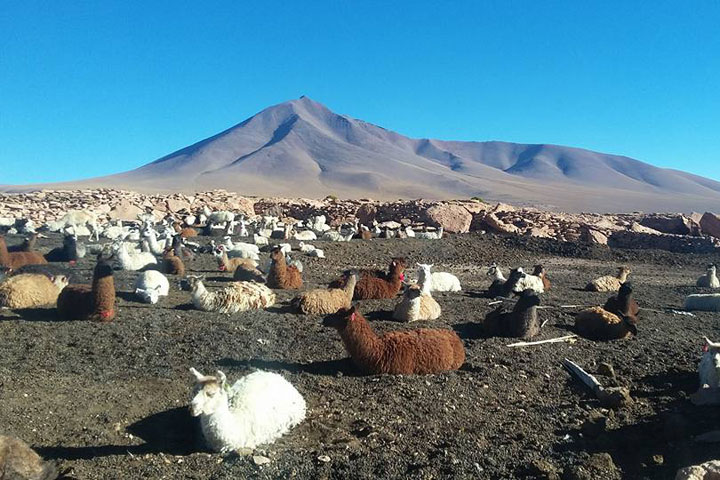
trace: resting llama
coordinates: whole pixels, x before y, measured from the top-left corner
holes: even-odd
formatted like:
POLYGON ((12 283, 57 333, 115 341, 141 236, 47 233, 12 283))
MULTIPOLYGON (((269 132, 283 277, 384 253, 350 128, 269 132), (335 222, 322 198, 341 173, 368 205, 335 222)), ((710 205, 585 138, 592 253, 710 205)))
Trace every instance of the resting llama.
POLYGON ((137 278, 135 284, 135 293, 144 303, 156 304, 158 301, 160 296, 167 296, 169 293, 169 283, 166 277, 158 271, 154 270, 149 270, 141 273, 137 278))
POLYGON ((72 284, 65 287, 60 293, 57 299, 57 310, 60 317, 67 320, 76 320, 89 319, 104 322, 111 322, 115 316, 115 291, 112 267, 103 259, 99 259, 94 270, 92 284, 72 284))
POLYGON ((342 310, 333 316, 326 317, 323 324, 337 329, 354 365, 364 374, 429 374, 458 369, 465 362, 465 353, 463 343, 454 331, 441 329, 424 329, 388 332, 379 336, 374 332, 366 320, 354 306, 348 310, 342 310))
POLYGON ((112 247, 112 251, 114 255, 118 260, 122 269, 130 271, 135 271, 143 269, 151 265, 157 264, 157 260, 154 255, 148 252, 136 252, 130 253, 127 249, 127 245, 123 241, 113 243, 112 247))
POLYGON ((10 277, 0 283, 0 307, 15 309, 32 308, 55 304, 62 289, 68 285, 68 278, 64 275, 48 276, 44 274, 29 274, 21 274, 10 277))
POLYGON ((275 302, 277 296, 265 285, 253 282, 232 282, 228 287, 213 291, 208 291, 203 284, 203 277, 193 276, 188 276, 187 280, 191 291, 193 305, 199 310, 231 314, 252 309, 261 309, 272 306, 275 302))
POLYGON ((531 289, 525 289, 521 296, 511 311, 507 312, 502 304, 500 306, 486 315, 482 324, 483 333, 490 336, 512 337, 529 339, 537 335, 540 331, 540 326, 537 314, 537 307, 541 302, 535 291, 531 289))
POLYGON ((303 292, 292 300, 292 306, 301 313, 306 314, 327 314, 336 313, 338 310, 350 308, 355 288, 358 278, 358 274, 353 272, 349 277, 344 287, 340 288, 316 289, 303 292))
POLYGON ((720 312, 720 292, 715 294, 696 294, 688 295, 685 300, 684 307, 685 310, 708 311, 720 312))
POLYGON ((517 279, 512 290, 515 294, 520 294, 526 290, 526 289, 530 289, 539 294, 544 293, 544 283, 542 278, 538 276, 528 274, 524 272, 522 268, 519 268, 516 270, 523 274, 520 278, 517 279))
POLYGON ((439 305, 429 293, 424 291, 422 286, 418 285, 411 285, 406 288, 402 298, 396 305, 393 312, 393 318, 400 321, 409 322, 424 320, 434 320, 440 317, 441 313, 441 309, 439 305))
POLYGON ((626 267, 618 267, 618 271, 617 276, 608 275, 597 278, 588 283, 585 289, 588 291, 603 292, 607 292, 618 291, 622 283, 626 282, 631 270, 626 267))
POLYGON ((431 272, 432 264, 422 264, 418 263, 417 266, 419 267, 418 276, 418 284, 424 284, 428 280, 429 291, 446 292, 457 292, 461 291, 461 285, 459 280, 455 275, 445 272, 431 272))
POLYGON ((695 285, 699 287, 712 288, 716 289, 720 287, 720 281, 717 276, 716 267, 715 265, 709 265, 705 274, 699 277, 695 285))
POLYGON ((243 448, 254 448, 260 445, 272 443, 304 420, 306 415, 306 403, 303 397, 290 383, 277 373, 257 371, 246 376, 235 382, 232 386, 228 385, 225 374, 219 370, 216 376, 204 376, 193 368, 189 369, 195 380, 190 407, 191 416, 200 417, 201 430, 208 447, 214 451, 224 453, 243 448))
POLYGON ((699 372, 700 388, 710 388, 715 389, 720 388, 720 343, 714 343, 705 336, 706 348, 699 365, 699 372))

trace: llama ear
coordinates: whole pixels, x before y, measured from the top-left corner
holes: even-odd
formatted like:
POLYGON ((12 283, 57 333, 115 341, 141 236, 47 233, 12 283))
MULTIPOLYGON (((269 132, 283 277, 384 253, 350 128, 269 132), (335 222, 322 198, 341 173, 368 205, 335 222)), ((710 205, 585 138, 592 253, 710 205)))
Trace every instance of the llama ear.
POLYGON ((227 380, 227 378, 226 376, 222 371, 218 370, 217 373, 217 377, 220 382, 221 386, 224 386, 227 380))
POLYGON ((204 376, 193 367, 189 368, 190 372, 195 378, 197 382, 202 382, 205 378, 204 376))

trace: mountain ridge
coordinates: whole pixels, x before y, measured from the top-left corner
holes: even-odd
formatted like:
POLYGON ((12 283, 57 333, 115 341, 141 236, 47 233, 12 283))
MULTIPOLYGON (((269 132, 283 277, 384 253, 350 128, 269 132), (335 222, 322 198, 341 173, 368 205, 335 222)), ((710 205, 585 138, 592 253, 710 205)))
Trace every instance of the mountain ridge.
POLYGON ((551 144, 522 144, 498 141, 470 142, 408 137, 374 124, 335 113, 316 101, 304 96, 298 99, 274 105, 223 131, 128 172, 79 181, 36 186, 1 187, 6 191, 38 188, 107 187, 136 189, 143 191, 186 191, 226 188, 246 195, 300 197, 322 197, 332 194, 342 197, 371 197, 379 199, 415 198, 442 199, 478 196, 486 199, 572 211, 661 211, 720 210, 720 182, 677 170, 663 169, 628 157, 551 144))

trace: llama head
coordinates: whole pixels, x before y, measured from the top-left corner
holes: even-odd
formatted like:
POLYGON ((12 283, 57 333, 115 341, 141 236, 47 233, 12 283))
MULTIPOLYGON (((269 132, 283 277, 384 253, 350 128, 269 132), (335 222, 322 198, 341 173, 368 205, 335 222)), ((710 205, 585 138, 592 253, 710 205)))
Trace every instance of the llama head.
POLYGON ((187 275, 183 282, 184 282, 183 286, 183 290, 195 291, 202 283, 206 278, 202 275, 187 275))
POLYGON ((56 275, 50 277, 51 282, 59 289, 57 290, 61 290, 66 287, 69 283, 69 278, 65 275, 56 275))
POLYGON ((228 388, 225 374, 221 371, 217 371, 217 376, 205 376, 193 368, 189 369, 195 380, 195 384, 193 390, 190 405, 191 416, 198 416, 202 414, 211 415, 224 405, 227 405, 228 397, 228 388))
POLYGON ((157 285, 154 287, 148 288, 146 289, 136 288, 135 292, 145 303, 156 304, 159 300, 160 296, 160 292, 161 286, 157 285))
POLYGON ((277 246, 275 246, 271 251, 270 257, 273 263, 274 263, 280 260, 280 259, 285 260, 285 256, 283 251, 282 251, 281 247, 277 246))
POLYGON ((404 294, 405 297, 411 300, 420 297, 422 294, 422 290, 420 286, 418 285, 410 285, 405 289, 404 294))
POLYGON ((618 267, 618 278, 627 278, 627 276, 631 273, 631 269, 625 266, 620 266, 622 267, 618 267))
POLYGON ((713 264, 712 264, 707 267, 707 274, 710 276, 716 276, 716 266, 713 264))
POLYGON ((344 308, 340 309, 334 314, 326 316, 323 320, 323 326, 336 328, 338 330, 344 330, 349 324, 357 319, 358 313, 355 306, 351 306, 350 308, 344 308))
POLYGON ((522 311, 530 308, 535 307, 540 305, 540 298, 534 290, 530 289, 525 289, 521 294, 519 299, 515 306, 514 310, 518 311, 522 311))
POLYGON ((94 272, 94 278, 101 278, 111 276, 113 275, 113 270, 111 266, 105 258, 99 258, 95 267, 94 272))
POLYGON ((625 324, 629 331, 633 336, 637 336, 638 332, 636 324, 636 319, 631 316, 626 316, 619 312, 615 312, 622 320, 624 324, 625 324))
POLYGON ((631 282, 625 282, 621 284, 619 291, 619 295, 622 296, 629 296, 633 291, 633 287, 631 282))
POLYGON ((499 268, 495 262, 493 262, 488 268, 487 275, 490 276, 494 276, 498 270, 499 268))
POLYGON ((536 265, 535 264, 534 269, 532 275, 537 276, 544 274, 544 266, 540 264, 536 265))

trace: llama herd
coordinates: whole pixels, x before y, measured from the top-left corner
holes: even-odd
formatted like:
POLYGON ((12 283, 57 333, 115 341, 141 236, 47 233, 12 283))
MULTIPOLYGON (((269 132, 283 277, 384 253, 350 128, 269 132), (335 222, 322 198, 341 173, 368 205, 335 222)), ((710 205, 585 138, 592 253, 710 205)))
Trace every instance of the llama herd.
MULTIPOLYGON (((59 319, 110 322, 116 317, 114 269, 137 272, 133 290, 138 302, 159 304, 176 283, 189 293, 189 300, 197 311, 233 314, 272 307, 278 300, 276 290, 298 290, 288 307, 297 315, 322 316, 322 325, 335 328, 353 364, 361 374, 429 374, 460 369, 465 361, 464 341, 450 328, 422 328, 376 333, 361 311, 365 300, 384 299, 394 302, 391 317, 403 323, 442 319, 442 306, 432 293, 458 294, 463 291, 459 278, 448 272, 433 271, 433 264, 416 263, 417 282, 406 277, 409 262, 403 257, 390 257, 387 270, 351 268, 323 288, 304 289, 304 266, 292 255, 325 258, 324 251, 306 242, 318 240, 346 242, 355 239, 411 237, 433 240, 443 238, 443 230, 416 232, 409 227, 397 231, 353 224, 332 230, 322 215, 292 226, 272 217, 238 218, 231 212, 212 212, 206 209, 182 222, 170 217, 157 224, 146 216, 131 225, 120 223, 99 226, 93 214, 72 211, 46 229, 65 232, 62 244, 44 255, 34 250, 38 233, 31 230, 23 244, 9 247, 0 235, 0 266, 4 277, 0 283, 0 308, 23 309, 54 305, 59 319), (205 276, 189 274, 187 266, 201 255, 211 255, 220 272, 231 276, 222 288, 207 288, 205 276), (58 262, 72 265, 87 254, 97 257, 90 284, 74 284, 54 267, 58 262), (87 245, 77 238, 82 234, 91 236, 87 245), (239 235, 248 242, 233 240, 236 228, 239 235), (299 249, 293 249, 289 241, 299 242, 299 249), (96 244, 101 236, 110 242, 96 244), (205 244, 196 243, 204 236, 205 244)), ((282 375, 258 370, 230 384, 222 372, 207 376, 190 367, 194 382, 190 412, 199 417, 205 442, 212 450, 223 452, 271 443, 305 419, 307 406, 301 394, 282 375)), ((542 331, 538 315, 542 296, 553 287, 545 267, 537 264, 529 274, 519 266, 506 275, 500 266, 493 264, 486 270, 491 282, 482 295, 500 305, 475 323, 479 336, 515 337, 530 340, 542 331)), ((575 333, 592 341, 609 341, 637 335, 640 309, 634 297, 629 268, 620 266, 616 274, 592 279, 581 289, 611 294, 604 304, 580 310, 575 317, 575 333)), ((700 364, 701 385, 720 389, 720 346, 707 339, 708 349, 700 364)), ((688 294, 684 305, 687 310, 720 311, 720 293, 688 294)), ((715 265, 697 280, 697 287, 720 289, 715 265)))

